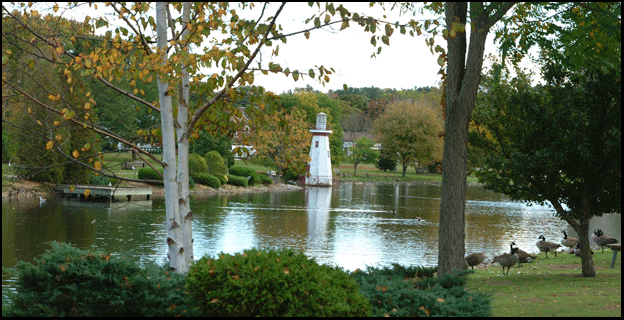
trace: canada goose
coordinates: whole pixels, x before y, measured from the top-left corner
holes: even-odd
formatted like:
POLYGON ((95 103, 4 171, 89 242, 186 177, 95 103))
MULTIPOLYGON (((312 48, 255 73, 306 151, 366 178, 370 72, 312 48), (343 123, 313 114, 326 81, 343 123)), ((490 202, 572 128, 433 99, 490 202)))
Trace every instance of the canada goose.
POLYGON ((562 230, 562 231, 564 235, 563 239, 561 240, 561 244, 567 247, 572 248, 574 247, 579 240, 577 238, 569 237, 568 238, 567 234, 565 230, 562 230))
POLYGON ((424 219, 422 219, 418 214, 417 216, 413 218, 413 220, 419 222, 424 221, 424 219))
MULTIPOLYGON (((581 255, 580 242, 577 242, 574 247, 574 254, 579 257, 581 257, 581 255)), ((594 254, 593 250, 590 249, 592 255, 594 254)))
POLYGON ((494 257, 493 261, 491 262, 498 262, 503 268, 503 275, 505 275, 505 267, 507 267, 507 275, 509 272, 509 270, 511 266, 513 266, 518 263, 519 259, 517 254, 518 248, 514 248, 513 244, 509 246, 511 247, 510 253, 504 253, 501 255, 494 257))
MULTIPOLYGON (((518 268, 522 266, 522 263, 526 263, 531 262, 536 259, 536 256, 530 254, 525 251, 518 248, 517 253, 519 260, 518 268)), ((515 242, 512 242, 512 245, 516 246, 515 242)))
POLYGON ((592 235, 591 234, 591 239, 598 245, 602 247, 602 252, 604 252, 604 246, 607 244, 616 243, 620 242, 618 240, 609 236, 605 235, 604 234, 601 229, 596 229, 592 235))
POLYGON ((546 240, 545 239, 544 235, 539 235, 541 236, 537 239, 541 239, 542 240, 536 242, 536 246, 539 248, 540 252, 545 252, 546 254, 546 259, 547 257, 547 253, 551 251, 555 252, 555 256, 557 256, 556 253, 556 249, 560 247, 562 245, 551 242, 544 241, 546 240))
POLYGON ((388 210, 386 213, 392 214, 396 213, 396 209, 390 209, 392 210, 388 210))
POLYGON ((473 253, 465 257, 465 259, 470 267, 471 267, 473 270, 475 265, 476 266, 482 263, 486 257, 485 254, 486 253, 473 253))

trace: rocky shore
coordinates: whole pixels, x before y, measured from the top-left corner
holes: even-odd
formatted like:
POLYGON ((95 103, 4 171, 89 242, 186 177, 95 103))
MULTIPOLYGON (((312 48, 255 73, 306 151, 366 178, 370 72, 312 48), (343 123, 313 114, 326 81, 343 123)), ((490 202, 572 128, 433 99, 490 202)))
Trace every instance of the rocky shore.
MULTIPOLYGON (((196 184, 195 188, 190 191, 190 194, 196 196, 210 196, 219 194, 253 193, 291 191, 303 189, 301 186, 278 183, 268 185, 261 185, 246 187, 241 187, 229 185, 225 185, 217 189, 196 184)), ((55 185, 48 183, 43 183, 21 180, 13 180, 10 184, 2 187, 2 199, 7 199, 29 197, 48 197, 56 195, 53 189, 55 185)), ((153 197, 164 197, 164 188, 150 185, 142 183, 128 182, 128 186, 135 187, 151 188, 153 197)))

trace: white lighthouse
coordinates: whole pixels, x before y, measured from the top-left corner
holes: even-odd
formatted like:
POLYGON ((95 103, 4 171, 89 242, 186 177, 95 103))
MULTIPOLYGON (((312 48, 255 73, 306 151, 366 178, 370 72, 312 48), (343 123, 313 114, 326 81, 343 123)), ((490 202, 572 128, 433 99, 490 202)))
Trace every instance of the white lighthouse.
POLYGON ((321 186, 332 186, 332 173, 330 153, 329 136, 332 132, 331 130, 326 130, 327 115, 321 112, 317 114, 315 129, 310 130, 313 135, 310 151, 310 160, 305 181, 306 185, 321 186))

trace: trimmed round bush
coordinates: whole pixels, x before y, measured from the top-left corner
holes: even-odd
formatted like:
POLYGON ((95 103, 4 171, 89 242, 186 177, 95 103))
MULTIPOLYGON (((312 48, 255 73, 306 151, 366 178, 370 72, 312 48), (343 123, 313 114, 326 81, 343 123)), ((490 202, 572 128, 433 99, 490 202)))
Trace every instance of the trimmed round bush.
POLYGON ((229 171, 230 175, 240 176, 243 177, 247 177, 251 176, 248 183, 250 185, 255 185, 261 183, 260 177, 258 173, 254 170, 250 168, 246 167, 238 166, 234 166, 229 168, 229 171))
MULTIPOLYGON (((189 176, 196 178, 197 174, 203 173, 207 173, 207 167, 206 160, 201 156, 197 154, 189 154, 189 176)), ((195 181, 198 182, 200 181, 195 181)))
POLYGON ((233 175, 227 175, 228 183, 229 184, 236 186, 240 186, 247 187, 248 185, 248 181, 246 177, 237 176, 233 175))
POLYGON ((337 316, 371 316, 371 307, 367 299, 358 290, 358 285, 342 269, 318 264, 314 259, 288 249, 276 250, 267 250, 250 249, 234 255, 220 253, 217 259, 206 256, 192 265, 186 279, 187 289, 193 302, 197 304, 204 316, 218 317, 229 316, 259 316, 263 317, 290 316, 302 317, 337 316))
POLYGON ((262 184, 267 185, 269 185, 273 183, 272 179, 267 175, 265 174, 259 174, 259 176, 261 180, 262 184))
POLYGON ((213 175, 221 174, 224 175, 228 173, 228 168, 223 158, 219 152, 215 151, 211 151, 205 154, 205 158, 207 166, 207 172, 213 175))
POLYGON ((221 181, 216 177, 208 173, 200 173, 196 175, 194 180, 198 183, 204 185, 211 187, 216 189, 217 188, 221 187, 221 181))

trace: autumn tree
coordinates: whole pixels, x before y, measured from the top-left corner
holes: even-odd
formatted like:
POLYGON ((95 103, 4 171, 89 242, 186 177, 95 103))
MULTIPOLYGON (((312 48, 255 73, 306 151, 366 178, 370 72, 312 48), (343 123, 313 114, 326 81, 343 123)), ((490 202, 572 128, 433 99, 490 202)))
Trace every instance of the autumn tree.
POLYGON ((365 136, 363 136, 355 141, 354 145, 349 148, 350 153, 349 158, 353 164, 354 171, 353 172, 353 176, 357 176, 357 165, 361 163, 373 163, 379 156, 379 151, 372 149, 376 141, 372 140, 365 136))
POLYGON ((264 158, 274 163, 278 170, 278 175, 281 176, 287 173, 287 176, 295 176, 304 174, 306 171, 306 166, 310 160, 309 153, 310 143, 312 136, 309 130, 309 125, 306 117, 306 113, 295 108, 291 113, 281 111, 271 116, 271 119, 267 120, 264 125, 256 130, 253 140, 258 157, 264 158))
POLYGON ((428 105, 420 102, 398 101, 388 106, 385 111, 374 123, 374 127, 379 141, 382 145, 384 149, 391 153, 396 153, 398 158, 402 164, 402 176, 405 177, 408 166, 416 161, 423 162, 440 158, 442 147, 438 134, 442 131, 442 123, 436 116, 435 105, 428 105))

